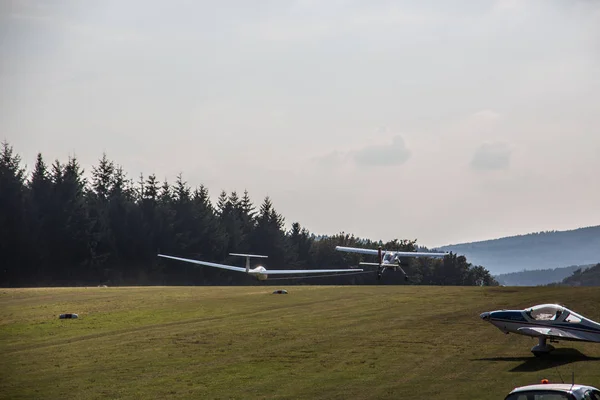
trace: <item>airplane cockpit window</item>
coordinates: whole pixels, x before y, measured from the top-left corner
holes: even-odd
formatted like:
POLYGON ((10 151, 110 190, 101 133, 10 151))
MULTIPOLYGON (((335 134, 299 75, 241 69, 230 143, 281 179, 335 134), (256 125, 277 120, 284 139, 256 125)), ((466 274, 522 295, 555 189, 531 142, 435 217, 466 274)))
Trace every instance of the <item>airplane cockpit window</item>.
POLYGON ((536 306, 531 308, 527 310, 527 314, 534 320, 547 321, 554 320, 558 319, 561 315, 564 309, 562 307, 554 305, 543 305, 541 306, 536 306))
POLYGON ((388 262, 392 262, 393 260, 393 255, 389 253, 387 254, 385 254, 385 256, 383 258, 384 261, 388 262))
POLYGON ((582 320, 578 316, 571 314, 565 319, 566 322, 575 323, 580 323, 582 320))

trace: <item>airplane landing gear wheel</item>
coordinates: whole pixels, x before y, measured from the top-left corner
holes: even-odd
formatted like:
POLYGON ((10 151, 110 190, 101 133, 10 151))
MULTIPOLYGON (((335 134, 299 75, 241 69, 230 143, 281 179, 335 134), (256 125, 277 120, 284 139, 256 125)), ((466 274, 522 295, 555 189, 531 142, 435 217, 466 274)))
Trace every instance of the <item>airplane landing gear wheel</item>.
POLYGON ((539 343, 531 349, 531 352, 537 357, 541 357, 547 355, 556 348, 549 344, 547 344, 547 340, 546 337, 539 337, 539 343))

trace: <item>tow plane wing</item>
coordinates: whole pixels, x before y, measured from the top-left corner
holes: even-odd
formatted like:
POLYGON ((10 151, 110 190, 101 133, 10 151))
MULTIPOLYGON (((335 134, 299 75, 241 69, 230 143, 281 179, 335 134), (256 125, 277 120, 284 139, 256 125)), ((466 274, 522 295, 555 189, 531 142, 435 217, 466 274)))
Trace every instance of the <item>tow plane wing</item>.
MULTIPOLYGON (((380 250, 384 255, 389 253, 393 254, 397 257, 444 257, 447 253, 413 252, 392 251, 380 250)), ((356 253, 370 255, 379 255, 379 249, 374 249, 358 248, 350 247, 336 246, 336 250, 338 251, 356 253)))

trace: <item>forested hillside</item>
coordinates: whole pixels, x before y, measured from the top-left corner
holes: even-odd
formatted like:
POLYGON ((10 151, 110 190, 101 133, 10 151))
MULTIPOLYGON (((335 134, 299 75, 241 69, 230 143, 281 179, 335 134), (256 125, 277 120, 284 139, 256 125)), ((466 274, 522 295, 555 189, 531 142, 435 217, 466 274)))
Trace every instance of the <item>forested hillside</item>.
POLYGON ((600 286, 600 263, 585 269, 578 269, 570 276, 566 278, 556 285, 567 286, 600 286))
POLYGON ((492 274, 496 275, 526 270, 551 269, 574 265, 586 265, 600 262, 600 226, 594 226, 574 230, 542 232, 477 242, 443 246, 441 250, 464 254, 472 263, 484 265, 492 274))
POLYGON ((532 286, 545 285, 561 281, 565 278, 571 275, 578 269, 585 269, 590 267, 593 265, 587 265, 583 266, 571 266, 562 268, 533 270, 528 270, 498 275, 494 276, 499 284, 507 286, 532 286))
MULTIPOLYGON (((314 268, 356 266, 361 259, 359 255, 334 251, 336 245, 372 247, 382 244, 389 249, 411 251, 417 247, 416 241, 405 240, 380 243, 343 233, 330 237, 317 237, 296 222, 286 231, 283 216, 278 213, 268 196, 256 207, 248 193, 221 192, 215 205, 211 201, 207 187, 190 188, 180 174, 175 183, 160 182, 155 175, 141 176, 134 183, 122 169, 104 155, 87 177, 76 158, 69 158, 66 163, 56 160, 49 167, 39 153, 31 174, 26 175, 20 158, 8 143, 3 143, 0 155, 0 286, 23 286, 153 284, 167 285, 182 284, 256 284, 250 276, 158 258, 157 252, 211 261, 241 264, 242 260, 228 257, 229 252, 255 253, 269 255, 265 266, 280 269, 299 267, 314 268)), ((449 285, 492 285, 496 283, 485 268, 470 264, 465 257, 451 254, 442 259, 407 259, 407 270, 412 284, 449 285)), ((375 273, 312 279, 310 283, 352 284, 375 283, 375 273)), ((385 283, 404 283, 401 274, 390 273, 385 276, 385 283)))

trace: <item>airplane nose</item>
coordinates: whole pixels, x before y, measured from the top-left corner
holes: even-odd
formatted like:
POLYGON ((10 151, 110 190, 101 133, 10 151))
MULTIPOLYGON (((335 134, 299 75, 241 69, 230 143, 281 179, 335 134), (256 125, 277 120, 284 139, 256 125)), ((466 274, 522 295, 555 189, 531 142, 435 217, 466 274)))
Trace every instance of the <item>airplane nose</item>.
POLYGON ((485 321, 488 321, 490 318, 490 312, 483 312, 485 313, 480 314, 480 318, 485 321))

